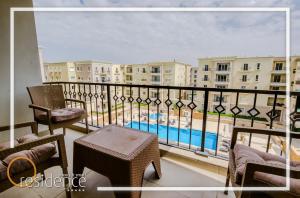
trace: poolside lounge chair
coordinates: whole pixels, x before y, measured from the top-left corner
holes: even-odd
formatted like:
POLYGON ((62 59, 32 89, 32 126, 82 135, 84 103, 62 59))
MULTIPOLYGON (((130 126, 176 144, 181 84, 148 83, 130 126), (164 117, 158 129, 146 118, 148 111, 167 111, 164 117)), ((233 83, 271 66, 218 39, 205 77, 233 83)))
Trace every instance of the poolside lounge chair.
POLYGON ((290 115, 291 123, 291 130, 295 131, 297 129, 296 124, 297 123, 299 123, 300 121, 300 112, 295 112, 290 115))
POLYGON ((219 149, 219 151, 226 152, 226 154, 229 150, 229 148, 225 146, 222 145, 219 149))
MULTIPOLYGON (((260 151, 242 144, 237 144, 238 133, 245 133, 267 135, 286 137, 286 132, 277 130, 248 128, 236 127, 233 130, 231 145, 229 152, 229 163, 226 182, 226 187, 228 187, 230 178, 233 187, 284 187, 286 184, 286 161, 283 157, 260 151)), ((271 197, 276 198, 283 197, 285 198, 300 197, 300 163, 295 161, 291 161, 290 168, 290 191, 265 191, 261 192, 253 191, 234 191, 236 197, 271 197)), ((291 138, 296 139, 300 139, 300 134, 291 132, 291 138)), ((227 194, 228 190, 223 193, 227 194)))
POLYGON ((224 138, 223 137, 222 142, 226 143, 230 145, 231 144, 231 140, 226 138, 224 138))
POLYGON ((176 123, 175 119, 172 119, 170 123, 170 125, 175 125, 175 121, 176 123))

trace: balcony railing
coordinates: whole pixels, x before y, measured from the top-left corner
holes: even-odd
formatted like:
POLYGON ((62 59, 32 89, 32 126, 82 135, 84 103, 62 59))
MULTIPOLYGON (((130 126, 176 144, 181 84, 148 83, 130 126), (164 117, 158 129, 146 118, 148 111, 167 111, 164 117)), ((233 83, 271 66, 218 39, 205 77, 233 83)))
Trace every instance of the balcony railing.
POLYGON ((225 82, 229 82, 229 81, 228 77, 227 79, 220 79, 216 78, 215 81, 218 82, 222 82, 220 83, 225 82))
MULTIPOLYGON (((209 98, 217 93, 221 99, 226 94, 234 94, 235 101, 225 101, 230 103, 231 125, 234 126, 242 121, 249 127, 263 126, 269 128, 275 128, 279 126, 285 126, 276 123, 280 116, 278 110, 285 108, 277 105, 277 99, 286 96, 286 91, 234 89, 227 89, 196 87, 162 86, 156 85, 111 84, 107 83, 58 82, 50 82, 44 84, 59 84, 63 86, 65 98, 74 98, 86 101, 89 117, 89 124, 95 127, 102 127, 109 124, 115 124, 157 134, 159 138, 160 143, 188 150, 197 151, 216 157, 227 158, 228 154, 222 147, 223 139, 230 140, 231 134, 223 134, 223 117, 226 109, 224 102, 220 99, 218 104, 209 102, 209 98), (259 100, 263 100, 267 96, 274 97, 272 106, 261 104, 259 100), (243 97, 245 95, 251 95, 252 99, 244 107, 243 97), (214 120, 215 130, 208 129, 212 124, 211 118, 214 120), (213 104, 213 110, 208 110, 213 104), (201 102, 197 101, 201 95, 201 102), (246 114, 241 115, 242 112, 247 112, 246 114), (154 93, 155 98, 151 97, 154 93), (213 111, 218 113, 211 114, 213 111)), ((291 101, 295 103, 296 99, 300 99, 300 92, 290 92, 291 101)), ((271 137, 266 137, 267 143, 265 148, 268 153, 271 137)), ((252 135, 248 135, 248 145, 252 144, 252 135)), ((68 103, 72 108, 76 105, 72 103, 68 103)))

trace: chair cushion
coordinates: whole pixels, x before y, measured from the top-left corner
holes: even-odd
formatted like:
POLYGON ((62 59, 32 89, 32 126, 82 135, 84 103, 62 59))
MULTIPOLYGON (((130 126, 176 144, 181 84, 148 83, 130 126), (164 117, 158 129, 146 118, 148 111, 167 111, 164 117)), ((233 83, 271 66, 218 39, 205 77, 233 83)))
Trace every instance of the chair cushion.
MULTIPOLYGON (((84 109, 76 108, 61 108, 63 109, 58 109, 52 110, 52 121, 55 123, 66 121, 78 118, 85 114, 86 113, 84 109)), ((39 113, 38 118, 40 120, 47 121, 47 114, 44 112, 40 114, 39 113)))
MULTIPOLYGON (((235 174, 235 183, 241 184, 242 178, 245 172, 245 167, 247 162, 257 162, 266 163, 271 165, 282 166, 284 169, 286 165, 286 160, 282 157, 274 155, 269 153, 263 152, 247 146, 239 144, 236 144, 233 151, 235 160, 235 167, 236 165, 235 174)), ((270 186, 283 187, 285 186, 286 177, 275 175, 256 171, 254 174, 254 179, 260 182, 262 182, 270 186)), ((300 180, 291 178, 291 192, 298 196, 300 193, 300 180)), ((291 161, 290 166, 294 168, 300 169, 300 162, 296 161, 291 161)))
POLYGON ((242 144, 236 144, 233 151, 235 160, 235 167, 236 165, 235 174, 235 183, 240 184, 241 184, 242 178, 244 174, 245 170, 246 163, 249 161, 256 162, 267 163, 285 166, 285 159, 279 156, 273 155, 272 154, 260 151, 242 144))
MULTIPOLYGON (((35 164, 36 165, 45 161, 52 157, 52 156, 56 154, 56 147, 54 143, 48 143, 35 147, 34 147, 28 150, 24 150, 10 155, 6 157, 3 161, 3 164, 6 166, 14 159, 17 157, 25 157, 31 159, 35 164)), ((10 170, 12 174, 20 173, 21 172, 27 169, 32 168, 32 165, 26 160, 16 160, 10 170)), ((18 144, 25 143, 38 139, 38 137, 37 136, 33 134, 29 134, 17 139, 18 144)))

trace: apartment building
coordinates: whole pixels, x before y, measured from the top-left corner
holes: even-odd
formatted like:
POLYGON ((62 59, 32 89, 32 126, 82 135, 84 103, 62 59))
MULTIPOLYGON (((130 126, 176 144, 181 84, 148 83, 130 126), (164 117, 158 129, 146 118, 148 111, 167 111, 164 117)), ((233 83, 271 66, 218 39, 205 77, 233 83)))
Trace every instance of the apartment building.
MULTIPOLYGON (((190 83, 190 77, 191 65, 179 62, 175 61, 161 62, 153 62, 142 64, 136 64, 124 65, 124 82, 127 84, 141 84, 154 85, 177 86, 188 86, 190 83)), ((158 93, 157 89, 149 89, 149 98, 154 100, 158 97, 163 100, 167 98, 167 90, 160 90, 158 93)), ((178 93, 170 89, 169 96, 171 100, 179 99, 178 93)), ((142 89, 140 92, 140 96, 143 98, 148 98, 148 90, 142 89)), ((181 94, 181 98, 186 98, 187 94, 184 90, 181 94)), ((132 95, 137 97, 138 92, 132 89, 132 95)), ((130 89, 126 88, 126 96, 130 96, 130 89)))
POLYGON ((123 79, 121 75, 121 66, 119 65, 114 64, 106 62, 88 61, 76 61, 75 63, 74 61, 75 68, 76 66, 77 81, 88 82, 96 82, 109 83, 107 82, 116 83, 122 83, 123 79))
MULTIPOLYGON (((247 89, 270 90, 286 90, 286 62, 284 57, 213 57, 211 58, 204 58, 198 59, 198 67, 192 68, 191 71, 191 85, 199 87, 232 88, 233 89, 247 89)), ((213 112, 222 99, 222 104, 225 109, 225 113, 231 113, 230 109, 235 106, 236 97, 236 93, 223 93, 222 98, 220 96, 220 92, 213 92, 209 97, 209 101, 208 110, 213 112)), ((299 81, 297 84, 297 79, 300 79, 299 70, 300 60, 300 56, 292 56, 291 61, 290 73, 291 79, 291 90, 299 90, 299 81)), ((268 110, 269 111, 274 102, 274 96, 262 95, 258 95, 257 98, 256 107, 263 110, 259 113, 264 116, 268 110)), ((238 103, 242 111, 241 114, 248 115, 247 111, 253 107, 254 95, 249 93, 250 94, 240 94, 238 103)), ((278 112, 281 116, 277 119, 283 119, 284 117, 283 111, 285 102, 284 96, 278 96, 276 103, 278 112)), ((203 94, 198 93, 196 99, 202 108, 203 106, 203 94)))
POLYGON ((44 74, 45 81, 49 82, 58 81, 76 81, 76 75, 75 66, 73 62, 58 62, 56 63, 45 63, 44 66, 44 74))
POLYGON ((69 62, 47 63, 44 64, 45 80, 49 82, 56 81, 67 81, 88 82, 101 82, 122 83, 124 82, 123 78, 121 65, 114 64, 106 62, 90 61, 76 61, 74 62, 69 62))

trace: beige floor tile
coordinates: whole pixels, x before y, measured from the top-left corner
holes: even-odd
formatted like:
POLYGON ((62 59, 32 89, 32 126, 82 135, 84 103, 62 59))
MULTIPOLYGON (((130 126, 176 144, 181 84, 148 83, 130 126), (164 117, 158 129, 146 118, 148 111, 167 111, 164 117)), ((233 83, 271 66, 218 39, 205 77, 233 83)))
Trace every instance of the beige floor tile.
MULTIPOLYGON (((219 172, 210 175, 201 171, 196 171, 196 167, 191 168, 187 165, 182 167, 182 161, 176 163, 169 159, 161 158, 162 177, 158 181, 154 176, 154 169, 152 165, 149 166, 145 172, 143 186, 148 186, 153 187, 158 186, 165 187, 184 186, 188 187, 193 186, 195 187, 200 186, 224 186, 223 179, 216 178, 215 174, 219 172)), ((85 197, 92 198, 96 197, 111 198, 115 198, 113 192, 100 192, 96 190, 98 186, 111 186, 109 179, 95 172, 85 168, 84 173, 86 173, 87 181, 85 191, 77 192, 72 192, 72 197, 77 198, 81 198, 85 197)), ((57 188, 48 188, 42 187, 40 188, 31 189, 25 188, 26 189, 12 188, 0 194, 0 198, 4 197, 15 198, 20 198, 20 193, 26 197, 35 198, 37 197, 44 198, 63 198, 67 197, 63 188, 55 189, 57 188)), ((159 191, 155 192, 151 191, 144 191, 142 194, 142 198, 181 198, 222 197, 220 198, 227 197, 220 192, 173 192, 165 191, 163 192, 159 191)), ((65 138, 67 154, 69 164, 68 169, 70 174, 72 173, 73 155, 73 141, 85 134, 68 129, 65 138)), ((61 167, 54 167, 46 170, 46 178, 50 174, 57 176, 62 174, 61 167)), ((63 132, 60 129, 55 131, 57 133, 63 132)), ((200 170, 201 166, 197 167, 200 170)))
POLYGON ((41 198, 41 196, 35 192, 32 188, 23 188, 13 187, 1 193, 0 194, 0 198, 31 198, 41 198))

